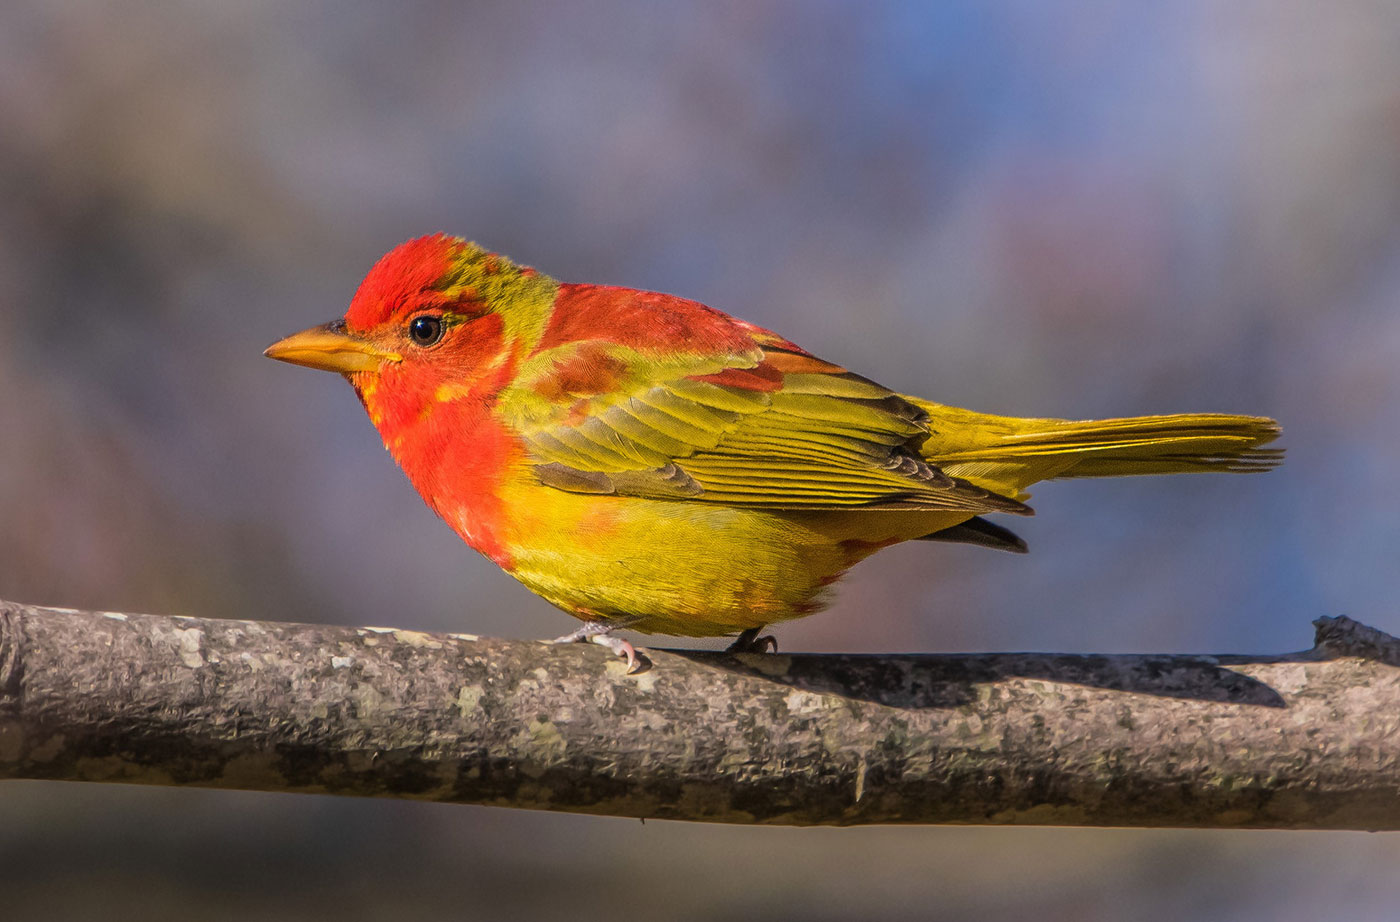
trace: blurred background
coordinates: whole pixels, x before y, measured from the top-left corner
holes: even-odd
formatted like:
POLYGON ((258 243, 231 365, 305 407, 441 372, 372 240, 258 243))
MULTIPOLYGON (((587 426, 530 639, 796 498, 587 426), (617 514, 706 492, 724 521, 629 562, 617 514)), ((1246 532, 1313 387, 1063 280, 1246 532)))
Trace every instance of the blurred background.
MULTIPOLYGON (((853 571, 831 611, 778 629, 783 650, 996 650, 1278 652, 1308 647, 1313 617, 1344 613, 1395 633, 1400 515, 1400 7, 1391 0, 1208 2, 642 2, 172 2, 10 1, 0 13, 0 597, 42 604, 549 637, 575 625, 461 545, 416 499, 342 380, 262 359, 274 338, 340 315, 368 266, 400 239, 440 230, 462 234, 561 278, 680 292, 766 326, 893 388, 986 411, 1078 417, 1212 409, 1274 415, 1284 423, 1288 464, 1269 476, 1075 482, 1038 487, 1029 558, 925 543, 890 549, 853 571)), ((0 889, 9 919, 617 918, 1224 919, 1387 918, 1400 898, 1400 838, 1354 834, 940 828, 825 830, 718 828, 330 798, 13 783, 0 786, 0 889)))

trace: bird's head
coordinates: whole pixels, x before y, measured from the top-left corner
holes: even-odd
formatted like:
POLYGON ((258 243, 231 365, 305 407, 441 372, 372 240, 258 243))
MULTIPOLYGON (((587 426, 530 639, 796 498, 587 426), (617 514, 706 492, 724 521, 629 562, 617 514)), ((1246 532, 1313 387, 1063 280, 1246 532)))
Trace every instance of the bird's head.
POLYGON ((380 430, 428 416, 434 404, 475 396, 487 401, 509 378, 521 354, 538 342, 559 286, 554 280, 462 239, 439 234, 407 241, 384 255, 363 280, 343 318, 284 338, 264 351, 271 358, 343 374, 351 381, 380 430))

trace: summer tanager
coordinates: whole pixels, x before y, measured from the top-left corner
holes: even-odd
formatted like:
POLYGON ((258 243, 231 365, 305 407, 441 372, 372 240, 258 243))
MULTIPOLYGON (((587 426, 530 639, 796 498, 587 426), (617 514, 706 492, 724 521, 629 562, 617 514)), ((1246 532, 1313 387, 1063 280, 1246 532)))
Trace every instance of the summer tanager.
POLYGON ((562 283, 459 238, 436 234, 406 242, 382 257, 362 282, 343 319, 284 338, 266 351, 271 358, 345 374, 393 456, 425 500, 465 541, 550 602, 586 623, 564 639, 600 642, 636 666, 632 645, 608 633, 617 628, 691 636, 739 634, 735 649, 763 649, 762 626, 822 609, 829 588, 849 567, 879 549, 910 539, 953 540, 1024 552, 1020 538, 980 516, 987 513, 1028 514, 1026 487, 1050 478, 1268 469, 1280 452, 1261 448, 1280 432, 1274 420, 1254 416, 1190 414, 1084 421, 1008 417, 979 413, 900 394, 811 354, 775 333, 681 297, 620 287, 562 283))

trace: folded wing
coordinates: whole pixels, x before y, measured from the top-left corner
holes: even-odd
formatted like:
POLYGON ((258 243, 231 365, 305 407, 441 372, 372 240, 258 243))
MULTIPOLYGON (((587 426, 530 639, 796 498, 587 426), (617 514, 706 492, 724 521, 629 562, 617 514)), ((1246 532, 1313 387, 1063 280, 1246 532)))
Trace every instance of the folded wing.
POLYGON ((880 385, 810 355, 769 332, 706 311, 703 321, 732 323, 745 331, 749 348, 679 354, 673 349, 650 349, 634 335, 626 342, 597 339, 564 343, 535 354, 520 367, 514 386, 501 395, 497 410, 529 447, 540 482, 560 490, 790 510, 928 510, 1030 514, 1022 503, 949 476, 919 456, 918 448, 930 435, 927 412, 880 385))

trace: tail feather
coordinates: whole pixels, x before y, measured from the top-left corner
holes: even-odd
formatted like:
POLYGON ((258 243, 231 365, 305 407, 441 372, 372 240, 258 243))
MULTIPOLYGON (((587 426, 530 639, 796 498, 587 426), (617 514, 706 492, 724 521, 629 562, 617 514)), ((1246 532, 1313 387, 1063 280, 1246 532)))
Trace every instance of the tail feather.
POLYGON ((1268 470, 1281 462, 1283 451, 1263 447, 1278 437, 1280 430, 1274 419, 1223 414, 1183 414, 1082 421, 1001 417, 915 400, 929 415, 930 437, 921 452, 947 474, 1008 495, 1019 495, 1028 485, 1044 479, 1205 472, 1254 472, 1268 470))
POLYGON ((1027 543, 1012 531, 979 516, 953 526, 942 529, 920 537, 915 540, 938 541, 972 544, 1021 554, 1028 553, 1027 543))
POLYGON ((1281 461, 1281 450, 1261 448, 1279 436, 1278 423, 1268 418, 1214 414, 1180 414, 1176 415, 1065 423, 1045 430, 1020 432, 1003 443, 1003 449, 1012 454, 1044 455, 1073 454, 1073 464, 1053 476, 1061 478, 1218 471, 1227 472, 1250 472, 1274 467, 1281 461))

